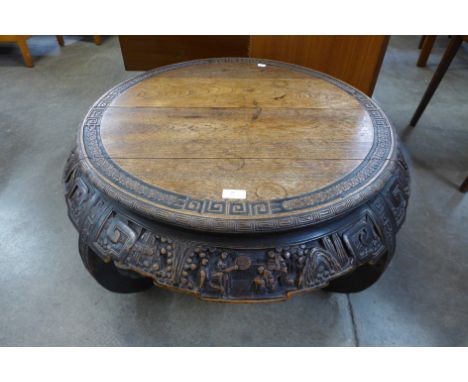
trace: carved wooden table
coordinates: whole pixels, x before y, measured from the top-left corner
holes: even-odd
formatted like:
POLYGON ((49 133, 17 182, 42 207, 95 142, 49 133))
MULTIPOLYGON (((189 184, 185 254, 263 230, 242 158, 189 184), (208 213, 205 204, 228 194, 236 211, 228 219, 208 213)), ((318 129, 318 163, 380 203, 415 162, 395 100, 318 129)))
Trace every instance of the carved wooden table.
POLYGON ((367 96, 338 80, 305 68, 275 61, 231 58, 192 61, 160 68, 140 75, 111 89, 93 105, 80 127, 76 146, 65 167, 64 180, 69 216, 79 232, 79 250, 85 266, 98 282, 110 290, 124 292, 142 290, 155 284, 211 300, 230 301, 265 301, 283 299, 295 293, 322 288, 338 292, 355 292, 368 287, 378 279, 394 253, 396 232, 404 221, 409 193, 408 169, 399 151, 396 133, 382 110, 367 96))

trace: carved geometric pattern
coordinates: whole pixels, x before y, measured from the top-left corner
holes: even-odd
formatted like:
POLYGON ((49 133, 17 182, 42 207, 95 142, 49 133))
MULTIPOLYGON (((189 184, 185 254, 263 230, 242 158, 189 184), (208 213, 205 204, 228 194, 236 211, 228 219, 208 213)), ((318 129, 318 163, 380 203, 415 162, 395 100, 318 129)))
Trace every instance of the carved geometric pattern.
POLYGON ((96 244, 105 256, 110 256, 117 259, 118 261, 122 261, 136 242, 137 235, 130 227, 128 223, 115 216, 113 211, 107 218, 101 228, 96 240, 96 244))
POLYGON ((350 251, 354 256, 356 260, 360 264, 367 262, 383 254, 386 250, 383 235, 378 232, 380 231, 370 210, 365 210, 363 216, 354 224, 352 228, 347 231, 343 234, 344 241, 350 251))
POLYGON ((185 209, 191 211, 202 212, 203 208, 204 202, 203 200, 195 199, 189 199, 191 200, 187 200, 187 202, 185 206, 185 209))
POLYGON ((226 202, 224 201, 213 201, 209 200, 205 205, 204 213, 205 212, 213 214, 225 214, 226 212, 226 202))

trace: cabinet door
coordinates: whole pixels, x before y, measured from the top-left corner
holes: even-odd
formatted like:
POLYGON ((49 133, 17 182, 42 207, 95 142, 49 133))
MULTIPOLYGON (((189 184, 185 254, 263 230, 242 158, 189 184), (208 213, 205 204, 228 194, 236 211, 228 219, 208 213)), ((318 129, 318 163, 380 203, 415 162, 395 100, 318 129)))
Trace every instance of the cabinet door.
POLYGON ((356 87, 368 95, 372 95, 388 42, 388 36, 251 36, 250 51, 250 57, 272 59, 294 63, 308 67, 327 73, 356 87))

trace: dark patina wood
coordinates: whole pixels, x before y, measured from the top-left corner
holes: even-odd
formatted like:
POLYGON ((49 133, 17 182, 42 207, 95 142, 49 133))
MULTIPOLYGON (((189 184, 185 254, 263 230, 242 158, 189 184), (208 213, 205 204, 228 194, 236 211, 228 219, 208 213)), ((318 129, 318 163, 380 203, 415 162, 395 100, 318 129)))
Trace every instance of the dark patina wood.
POLYGON ((167 66, 138 76, 111 89, 90 109, 79 131, 77 145, 66 166, 64 180, 70 218, 80 232, 80 253, 87 268, 100 283, 111 290, 126 292, 145 288, 153 283, 216 301, 266 301, 285 298, 297 292, 326 287, 330 290, 347 292, 361 290, 375 282, 394 253, 396 232, 403 222, 409 194, 407 166, 399 152, 395 133, 384 113, 372 100, 357 90, 331 77, 302 67, 274 61, 247 59, 207 59, 167 66), (226 195, 226 190, 236 190, 232 196, 226 195))
MULTIPOLYGON (((416 110, 411 119, 409 126, 415 127, 438 87, 458 50, 463 41, 463 36, 455 35, 451 39, 437 68, 416 110)), ((425 66, 423 65, 417 65, 420 66, 425 66)), ((429 56, 430 50, 428 54, 429 56)))

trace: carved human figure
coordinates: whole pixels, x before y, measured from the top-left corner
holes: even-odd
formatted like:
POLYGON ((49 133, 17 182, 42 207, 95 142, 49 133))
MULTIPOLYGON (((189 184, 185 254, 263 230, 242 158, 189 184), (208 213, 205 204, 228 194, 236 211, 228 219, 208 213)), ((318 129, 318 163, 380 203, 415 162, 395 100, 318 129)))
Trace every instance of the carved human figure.
POLYGON ((254 286, 256 292, 263 293, 267 291, 274 291, 277 286, 277 282, 272 272, 268 270, 265 266, 259 266, 257 269, 258 275, 254 279, 254 286))
MULTIPOLYGON (((285 286, 293 285, 293 281, 289 278, 288 271, 288 267, 285 259, 282 254, 275 251, 269 251, 267 255, 268 257, 266 266, 269 271, 276 275, 281 284, 285 286)), ((290 253, 286 251, 285 255, 289 258, 290 257, 290 253)))
POLYGON ((198 286, 200 289, 204 286, 209 274, 208 260, 205 253, 201 253, 199 256, 200 258, 199 273, 198 286))
POLYGON ((227 252, 222 252, 216 264, 216 270, 213 274, 210 281, 209 285, 214 289, 218 290, 222 294, 224 294, 228 288, 229 284, 229 273, 233 271, 238 269, 238 265, 234 265, 230 266, 229 261, 229 256, 227 252))

